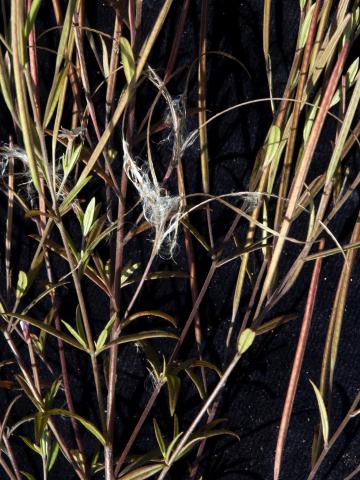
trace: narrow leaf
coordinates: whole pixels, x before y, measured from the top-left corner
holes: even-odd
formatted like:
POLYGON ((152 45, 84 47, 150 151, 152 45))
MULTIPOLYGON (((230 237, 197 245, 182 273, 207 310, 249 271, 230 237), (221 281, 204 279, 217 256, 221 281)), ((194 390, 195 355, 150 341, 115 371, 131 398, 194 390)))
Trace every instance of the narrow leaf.
POLYGON ((151 338, 167 338, 171 339, 178 340, 178 336, 170 332, 159 330, 151 330, 142 332, 130 335, 122 336, 115 340, 110 342, 103 347, 101 351, 111 347, 113 345, 117 345, 134 342, 137 342, 151 338))
POLYGON ((26 322, 33 326, 34 326, 60 339, 76 348, 80 349, 80 350, 84 351, 83 346, 73 339, 71 336, 67 335, 53 327, 41 321, 35 319, 26 315, 22 315, 11 312, 4 312, 1 314, 6 316, 16 318, 17 320, 21 320, 26 322))
POLYGON ((264 168, 269 164, 270 164, 275 157, 281 140, 281 131, 279 127, 275 125, 274 125, 270 128, 268 136, 266 152, 264 162, 264 168))
POLYGON ((123 325, 123 326, 127 325, 131 322, 138 318, 152 316, 161 318, 170 322, 174 327, 178 326, 175 318, 170 315, 160 311, 154 310, 146 310, 148 311, 143 311, 137 312, 129 316, 125 321, 123 325))
POLYGON ((26 19, 24 29, 24 33, 25 41, 27 40, 31 31, 36 20, 37 15, 42 2, 42 0, 33 0, 31 4, 31 7, 28 15, 26 19))
POLYGON ((169 399, 169 408, 171 416, 173 416, 175 412, 177 402, 180 390, 181 385, 181 381, 179 377, 172 375, 167 375, 167 383, 169 399))
POLYGON ((83 223, 83 232, 84 238, 88 234, 93 224, 95 211, 96 201, 95 197, 93 197, 88 204, 84 214, 83 223))
POLYGON ((129 85, 135 73, 135 62, 131 46, 129 42, 123 35, 120 40, 121 57, 125 75, 129 85))
POLYGON ((314 390, 316 397, 320 414, 322 429, 322 434, 323 434, 325 449, 328 443, 329 431, 329 426, 328 417, 324 401, 322 397, 320 392, 314 383, 310 380, 310 382, 314 390))
POLYGON ((16 289, 16 298, 19 299, 25 294, 28 284, 28 280, 27 275, 23 270, 19 271, 17 284, 16 289))
POLYGON ((315 2, 307 13, 304 20, 303 24, 302 24, 299 36, 299 47, 300 49, 304 48, 309 33, 311 21, 315 6, 315 2))
POLYGON ((47 410, 46 414, 50 416, 62 416, 70 418, 73 418, 80 422, 88 431, 100 441, 103 446, 105 446, 106 442, 104 437, 100 431, 90 422, 79 415, 68 411, 63 409, 49 409, 51 410, 47 410))
POLYGON ((154 430, 156 438, 158 444, 163 457, 165 457, 166 451, 165 441, 164 440, 159 426, 158 423, 155 418, 153 418, 153 422, 154 430))
POLYGON ((156 463, 158 464, 149 465, 138 468, 126 474, 119 477, 118 476, 118 480, 144 480, 149 478, 157 473, 161 471, 164 465, 160 463, 156 463))
POLYGON ((86 349, 87 347, 86 343, 77 331, 69 324, 63 320, 62 321, 62 322, 74 338, 86 349))
POLYGON ((237 347, 238 353, 242 354, 246 352, 249 349, 253 342, 256 336, 256 332, 249 328, 246 328, 241 334, 239 338, 237 343, 237 347))

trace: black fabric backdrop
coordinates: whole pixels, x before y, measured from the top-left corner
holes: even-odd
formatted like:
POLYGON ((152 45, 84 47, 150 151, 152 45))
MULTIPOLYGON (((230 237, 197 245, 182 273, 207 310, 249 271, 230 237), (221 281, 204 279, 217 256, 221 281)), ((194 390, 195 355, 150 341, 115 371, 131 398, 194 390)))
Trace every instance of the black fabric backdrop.
MULTIPOLYGON (((240 435, 240 441, 228 437, 208 442, 200 470, 204 480, 272 479, 275 444, 311 272, 309 264, 295 287, 270 314, 296 312, 300 319, 260 338, 235 370, 224 393, 217 416, 227 418, 226 426, 240 435)), ((216 53, 209 54, 207 76, 207 104, 210 114, 244 101, 269 96, 262 49, 262 1, 209 0, 208 50, 225 52, 237 58, 243 66, 216 53)), ((338 256, 324 261, 313 321, 284 454, 281 479, 305 479, 309 470, 312 434, 319 419, 316 402, 308 379, 318 382, 327 323, 343 258, 338 256)), ((257 152, 263 141, 272 117, 269 103, 265 102, 232 111, 209 126, 211 192, 219 194, 244 190, 257 152)), ((354 266, 346 309, 337 366, 331 420, 332 432, 347 411, 359 387, 359 360, 358 293, 360 282, 358 258, 354 266)), ((232 262, 216 274, 200 309, 205 339, 204 356, 220 366, 224 359, 224 344, 231 312, 232 297, 238 268, 237 262, 232 262)), ((121 348, 119 360, 117 450, 121 451, 149 395, 151 387, 142 354, 132 346, 121 348)), ((294 51, 299 15, 298 0, 273 2, 271 22, 271 51, 275 96, 282 96, 294 51)), ((147 285, 136 306, 163 309, 185 320, 190 310, 190 293, 185 279, 147 285)), ((337 480, 345 477, 360 462, 359 421, 354 419, 325 462, 316 478, 337 480)), ((192 0, 176 67, 187 67, 169 83, 169 92, 175 97, 183 93, 186 75, 198 52, 201 1, 192 0)), ((76 407, 80 414, 98 421, 90 370, 82 355, 67 349, 76 407)), ((176 0, 151 56, 150 64, 161 72, 166 66, 182 2, 176 0)), ((35 244, 27 234, 35 232, 31 221, 24 222, 16 211, 15 232, 15 258, 18 268, 26 268, 35 244)), ((330 227, 341 242, 348 241, 359 204, 359 192, 355 192, 330 227)), ((101 0, 86 1, 89 25, 112 35, 113 15, 111 8, 101 0)), ((179 399, 178 413, 184 430, 199 409, 200 403, 193 387, 185 383, 179 399)), ((196 142, 183 159, 188 191, 200 191, 199 147, 196 142)), ((95 329, 102 324, 109 305, 94 287, 86 286, 86 295, 95 329)), ((329 122, 318 145, 310 177, 323 170, 331 151, 330 139, 335 125, 329 122)), ((146 262, 149 251, 149 238, 145 236, 126 250, 126 260, 146 262)), ((213 217, 216 242, 220 242, 234 215, 215 207, 213 217)), ((162 0, 143 0, 143 38, 152 26, 162 0)), ((133 449, 133 453, 140 453, 156 446, 150 420, 143 429, 133 449)), ((154 268, 186 270, 186 263, 181 246, 174 262, 158 259, 154 268)), ((15 451, 27 469, 40 468, 19 440, 14 439, 15 451)), ((69 291, 63 291, 61 298, 62 318, 71 320, 76 302, 69 291)), ((39 52, 43 86, 48 88, 53 65, 45 52, 39 52)), ((171 425, 162 420, 167 408, 167 397, 162 394, 153 412, 164 430, 171 431, 171 425)), ((199 283, 204 279, 210 263, 200 247, 196 247, 199 283)), ((53 22, 50 5, 43 5, 37 27, 39 33, 53 22)), ((59 460, 49 478, 74 478, 66 463, 59 460)), ((189 111, 196 106, 196 75, 192 74, 187 105, 189 111)), ((186 479, 186 461, 170 470, 167 479, 186 479)), ((153 97, 145 87, 137 102, 138 117, 153 97)), ((288 246, 280 270, 286 272, 294 257, 294 246, 288 246)), ((153 144, 160 170, 170 150, 153 144)), ((7 140, 9 117, 1 108, 1 140, 7 140)), ((27 402, 20 400, 11 418, 20 418, 29 412, 27 402)), ((299 221, 291 233, 303 239, 307 222, 299 221)), ((353 154, 348 161, 351 176, 359 169, 359 158, 353 154)), ((251 288, 247 285, 237 322, 238 329, 251 288)), ((0 390, 2 412, 13 394, 0 390)), ((50 364, 56 365, 56 345, 49 343, 50 364)), ((183 358, 190 356, 193 338, 180 351, 183 358)), ((58 276, 65 272, 63 262, 53 260, 58 276)), ((203 215, 194 214, 197 227, 204 230, 203 215)), ((196 126, 197 119, 195 115, 187 120, 188 131, 196 126)), ((2 194, 1 207, 2 229, 5 221, 5 200, 2 194)), ((93 86, 100 76, 96 70, 89 68, 93 86)), ((69 432, 68 421, 60 419, 65 437, 69 432)), ((1 361, 11 354, 1 346, 1 361)), ((52 47, 45 38, 39 45, 52 47)), ((101 120, 102 106, 99 102, 97 111, 101 120)), ((4 286, 4 269, 2 265, 1 282, 4 286)), ((4 245, 2 241, 1 260, 3 265, 4 245)), ((217 380, 210 376, 210 386, 217 380)), ((89 438, 89 450, 93 447, 89 438)))

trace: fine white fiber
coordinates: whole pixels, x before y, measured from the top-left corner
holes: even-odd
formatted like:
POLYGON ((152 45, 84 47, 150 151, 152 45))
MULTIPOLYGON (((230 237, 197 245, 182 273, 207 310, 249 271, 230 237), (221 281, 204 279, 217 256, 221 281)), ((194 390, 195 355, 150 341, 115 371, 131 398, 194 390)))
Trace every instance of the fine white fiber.
POLYGON ((151 180, 148 173, 144 167, 139 167, 136 162, 131 156, 127 142, 123 138, 124 169, 129 179, 136 189, 140 198, 142 204, 144 217, 147 221, 155 230, 154 250, 158 253, 162 245, 166 246, 170 255, 172 257, 176 246, 177 235, 180 217, 180 196, 170 196, 166 190, 160 187, 158 183, 151 180))
POLYGON ((18 146, 11 147, 7 144, 3 144, 0 148, 0 165, 1 175, 4 176, 8 166, 9 159, 11 158, 20 160, 24 166, 28 167, 28 161, 26 153, 23 149, 18 146))

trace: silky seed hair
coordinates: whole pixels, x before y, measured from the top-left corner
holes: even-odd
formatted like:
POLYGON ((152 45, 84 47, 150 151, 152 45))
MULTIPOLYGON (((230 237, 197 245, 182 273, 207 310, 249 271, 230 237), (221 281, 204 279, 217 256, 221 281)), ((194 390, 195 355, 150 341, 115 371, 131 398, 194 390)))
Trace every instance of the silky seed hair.
POLYGON ((144 217, 149 224, 154 228, 155 232, 154 248, 156 253, 159 253, 161 246, 165 244, 171 257, 174 253, 176 246, 178 227, 180 215, 180 197, 176 195, 172 196, 163 188, 157 183, 153 182, 144 166, 140 167, 130 154, 128 143, 123 139, 124 168, 127 176, 137 191, 142 204, 144 217))

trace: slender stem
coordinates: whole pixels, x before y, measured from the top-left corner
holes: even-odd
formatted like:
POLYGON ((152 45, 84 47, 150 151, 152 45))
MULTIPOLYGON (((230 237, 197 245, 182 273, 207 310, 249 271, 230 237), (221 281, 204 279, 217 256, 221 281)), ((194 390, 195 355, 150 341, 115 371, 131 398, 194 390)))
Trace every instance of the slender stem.
POLYGON ((351 419, 352 418, 352 414, 356 409, 360 400, 360 391, 356 396, 354 401, 349 410, 347 414, 329 441, 327 446, 328 447, 324 448, 317 461, 313 467, 307 479, 308 480, 313 480, 315 476, 323 461, 329 452, 332 447, 335 443, 351 419))
POLYGON ((241 357, 242 354, 236 353, 233 359, 225 371, 217 385, 211 394, 208 398, 199 412, 181 439, 170 458, 167 465, 163 469, 161 473, 158 478, 158 480, 163 480, 168 472, 170 468, 176 459, 179 453, 189 439, 190 436, 212 403, 220 392, 224 387, 228 378, 236 366, 241 357))
MULTIPOLYGON (((298 384, 305 351, 313 313, 318 286, 322 260, 320 256, 315 263, 307 300, 304 316, 295 355, 287 392, 277 441, 274 466, 274 480, 279 480, 281 462, 291 415, 298 384)), ((321 252, 324 248, 325 242, 322 239, 319 249, 321 252)))
POLYGON ((107 432, 104 401, 102 391, 100 376, 96 359, 94 343, 87 311, 85 300, 83 295, 80 281, 68 243, 68 239, 62 222, 60 221, 58 225, 59 230, 66 253, 69 266, 73 280, 79 304, 87 340, 87 345, 89 350, 94 378, 98 404, 99 414, 104 435, 107 436, 107 432))

